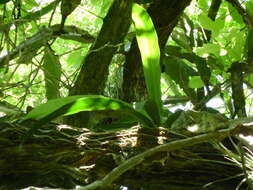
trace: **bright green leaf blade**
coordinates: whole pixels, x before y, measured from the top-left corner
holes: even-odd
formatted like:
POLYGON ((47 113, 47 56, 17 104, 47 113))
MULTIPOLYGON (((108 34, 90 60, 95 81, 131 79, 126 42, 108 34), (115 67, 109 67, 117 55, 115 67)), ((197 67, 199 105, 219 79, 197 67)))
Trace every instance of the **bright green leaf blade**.
POLYGON ((196 53, 202 56, 206 54, 209 55, 209 54, 213 54, 217 56, 217 58, 220 54, 221 48, 218 44, 206 43, 208 44, 204 44, 203 47, 196 48, 196 53))
POLYGON ((160 52, 157 35, 151 19, 146 10, 139 5, 134 2, 132 10, 132 18, 135 26, 136 32, 136 36, 141 55, 144 71, 145 79, 149 96, 150 101, 154 102, 157 111, 154 111, 151 115, 152 118, 160 118, 161 108, 161 93, 160 80, 161 76, 160 63, 160 52))
POLYGON ((206 10, 208 10, 209 6, 208 5, 208 1, 206 0, 198 0, 198 5, 201 9, 206 10))
POLYGON ((46 95, 46 96, 48 100, 51 99, 59 98, 60 96, 59 87, 60 89, 59 83, 61 79, 61 67, 58 56, 54 55, 54 53, 48 46, 46 49, 45 47, 44 59, 43 68, 45 81, 46 95))
POLYGON ((31 119, 37 119, 37 120, 41 119, 58 110, 65 105, 69 104, 75 101, 76 99, 84 97, 80 95, 81 96, 70 96, 65 98, 49 100, 47 103, 43 104, 40 105, 35 108, 25 116, 24 120, 31 119))
POLYGON ((249 1, 245 2, 247 12, 248 12, 251 17, 253 17, 253 2, 252 1, 249 1))
POLYGON ((208 30, 212 30, 214 27, 214 21, 211 20, 207 15, 203 14, 202 14, 198 16, 198 19, 203 28, 207 29, 208 30))
POLYGON ((102 111, 111 110, 120 111, 118 110, 124 111, 128 114, 135 116, 138 120, 149 127, 153 127, 153 123, 147 116, 140 112, 133 109, 131 105, 125 102, 119 100, 101 96, 95 95, 83 95, 79 96, 71 96, 64 98, 51 100, 46 103, 39 106, 34 109, 24 118, 25 120, 30 119, 37 119, 42 120, 49 117, 48 121, 47 119, 42 123, 47 122, 61 115, 69 115, 77 113, 83 111, 102 111))
POLYGON ((74 68, 80 68, 81 62, 82 64, 83 56, 85 55, 82 55, 82 50, 77 50, 73 52, 69 54, 69 55, 66 62, 67 62, 68 65, 74 68))
POLYGON ((188 84, 190 88, 200 88, 204 86, 204 84, 200 77, 201 76, 194 76, 190 78, 189 83, 190 84, 188 84))
POLYGON ((246 79, 252 86, 253 84, 253 74, 250 74, 250 75, 246 77, 246 79))

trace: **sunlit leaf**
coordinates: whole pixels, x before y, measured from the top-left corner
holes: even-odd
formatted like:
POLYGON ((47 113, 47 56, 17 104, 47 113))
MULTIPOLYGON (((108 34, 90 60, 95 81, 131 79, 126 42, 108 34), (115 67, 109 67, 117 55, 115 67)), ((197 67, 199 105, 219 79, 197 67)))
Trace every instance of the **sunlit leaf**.
POLYGON ((243 19, 242 17, 234 7, 234 6, 230 4, 232 3, 227 3, 228 8, 230 13, 230 15, 233 19, 235 21, 240 24, 244 24, 243 19))
POLYGON ((24 118, 25 120, 30 119, 35 119, 39 120, 46 119, 46 123, 47 122, 61 115, 71 115, 83 111, 102 111, 111 110, 118 111, 122 110, 129 114, 134 116, 149 127, 153 127, 153 123, 147 116, 140 112, 135 110, 131 105, 125 102, 119 100, 106 97, 97 95, 81 95, 79 96, 70 96, 65 98, 50 100, 46 103, 39 106, 35 108, 24 118))
POLYGON ((189 51, 192 51, 192 47, 190 46, 189 41, 184 33, 185 32, 174 30, 171 36, 174 41, 179 45, 185 49, 189 51))
POLYGON ((246 80, 252 85, 253 85, 253 74, 249 74, 251 75, 247 76, 246 80))
POLYGON ((198 0, 197 3, 198 1, 198 5, 201 9, 206 10, 209 8, 208 4, 208 0, 198 0))
POLYGON ((206 54, 206 55, 213 54, 217 56, 219 56, 221 47, 217 44, 207 43, 208 44, 204 44, 203 47, 198 48, 196 49, 196 53, 202 56, 206 54))
POLYGON ((212 30, 214 26, 214 21, 211 20, 207 15, 203 14, 202 14, 198 16, 198 19, 203 28, 207 29, 208 30, 212 30))
POLYGON ((249 1, 245 2, 247 12, 249 13, 252 18, 253 16, 253 2, 252 1, 249 1))
POLYGON ((67 61, 68 65, 69 65, 75 68, 79 68, 81 64, 83 59, 83 54, 82 56, 81 50, 78 50, 73 52, 68 56, 67 61))
POLYGON ((46 95, 46 96, 48 100, 50 99, 59 98, 60 96, 59 88, 60 88, 59 84, 61 77, 61 67, 58 56, 56 56, 52 50, 48 47, 46 49, 45 47, 44 59, 43 68, 45 81, 46 95))
POLYGON ((191 76, 196 76, 197 74, 197 72, 191 67, 186 64, 183 60, 172 56, 167 56, 169 57, 164 57, 163 61, 165 66, 165 73, 171 77, 184 91, 187 95, 193 98, 196 98, 196 94, 195 91, 188 86, 189 78, 191 76))
POLYGON ((139 5, 134 2, 132 10, 132 18, 135 26, 136 32, 136 36, 141 55, 143 65, 146 84, 150 100, 156 108, 151 115, 152 118, 160 118, 161 106, 161 92, 160 81, 161 77, 160 64, 160 52, 157 35, 151 19, 146 10, 139 5))
POLYGON ((204 84, 200 77, 201 76, 194 76, 190 78, 189 83, 190 84, 188 84, 190 88, 200 88, 204 86, 204 84))

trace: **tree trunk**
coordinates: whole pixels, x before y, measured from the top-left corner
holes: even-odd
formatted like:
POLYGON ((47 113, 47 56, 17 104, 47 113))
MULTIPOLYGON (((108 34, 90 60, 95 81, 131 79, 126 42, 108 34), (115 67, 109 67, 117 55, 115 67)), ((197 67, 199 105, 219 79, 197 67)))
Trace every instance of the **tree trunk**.
MULTIPOLYGON (((92 132, 88 130, 73 128, 69 126, 58 126, 52 123, 43 126, 32 135, 26 142, 21 145, 21 138, 33 125, 34 121, 26 121, 26 123, 19 124, 15 123, 0 123, 0 146, 1 150, 0 159, 0 189, 9 190, 31 186, 41 187, 64 188, 69 189, 79 185, 84 186, 94 181, 102 178, 110 172, 116 167, 132 157, 150 149, 149 144, 148 147, 136 144, 136 138, 139 127, 135 126, 127 130, 114 132, 110 131, 92 132)), ((243 176, 238 175, 243 171, 238 167, 223 157, 225 156, 215 149, 208 143, 203 143, 190 147, 186 147, 172 151, 168 151, 158 152, 147 158, 139 164, 119 177, 113 184, 112 189, 118 189, 123 186, 129 187, 129 190, 136 189, 152 190, 157 189, 163 190, 168 189, 173 190, 184 189, 189 190, 204 189, 227 190, 236 188, 243 176)), ((159 142, 161 144, 174 141, 180 138, 172 134, 167 129, 160 129, 159 142)), ((152 137, 158 139, 157 135, 152 137)), ((239 189, 247 189, 242 187, 239 189)))
MULTIPOLYGON (((104 89, 108 74, 108 68, 111 62, 113 56, 123 41, 129 29, 131 18, 132 0, 114 0, 105 18, 100 32, 95 42, 89 51, 86 57, 83 61, 82 67, 73 88, 70 91, 70 95, 103 94, 104 89)), ((79 127, 83 127, 87 125, 89 120, 88 114, 82 113, 67 118, 67 123, 79 127)))

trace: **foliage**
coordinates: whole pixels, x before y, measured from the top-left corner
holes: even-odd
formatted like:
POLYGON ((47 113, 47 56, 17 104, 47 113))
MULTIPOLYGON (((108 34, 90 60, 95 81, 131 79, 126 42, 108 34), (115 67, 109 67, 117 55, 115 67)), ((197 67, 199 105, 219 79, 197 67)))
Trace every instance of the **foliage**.
MULTIPOLYGON (((167 82, 163 84, 162 93, 163 100, 174 95, 175 89, 169 88, 174 82, 178 85, 176 91, 182 92, 182 84, 184 87, 183 94, 192 97, 191 100, 196 99, 196 89, 203 87, 211 89, 219 84, 225 84, 222 98, 226 106, 230 100, 230 91, 226 84, 229 78, 227 71, 233 61, 242 61, 250 58, 251 53, 245 54, 247 50, 243 47, 248 47, 250 52, 250 40, 246 40, 247 34, 247 30, 244 26, 242 17, 235 7, 226 1, 222 3, 216 18, 214 21, 209 18, 207 11, 209 4, 205 1, 199 1, 190 7, 182 18, 179 25, 174 30, 168 42, 165 50, 166 54, 173 57, 166 58, 164 62, 166 70, 173 81, 167 82), (172 66, 176 62, 184 63, 194 71, 194 75, 183 75, 183 79, 178 76, 174 77, 170 75, 177 72, 181 73, 183 67, 172 66), (211 31, 212 37, 210 41, 206 42, 204 29, 211 31)), ((89 44, 57 38, 51 46, 53 50, 58 57, 62 68, 56 72, 61 72, 61 77, 57 79, 50 79, 44 80, 43 72, 41 72, 43 57, 40 52, 45 51, 43 45, 36 46, 40 49, 24 51, 18 55, 18 62, 12 60, 16 60, 16 56, 12 58, 9 64, 1 69, 1 79, 2 99, 17 106, 23 110, 28 106, 34 106, 46 101, 46 92, 50 89, 44 87, 44 83, 56 84, 58 91, 53 97, 64 97, 68 94, 68 89, 73 85, 73 81, 80 66, 82 58, 88 53, 89 44)), ((53 13, 52 25, 61 21, 57 17, 61 12, 57 9, 53 12, 59 1, 49 1, 53 3, 43 4, 28 2, 23 5, 21 16, 24 18, 19 26, 26 29, 22 35, 21 30, 16 31, 8 27, 13 21, 11 14, 12 9, 16 11, 19 9, 13 6, 12 1, 1 3, 2 8, 1 13, 6 15, 2 20, 9 37, 14 40, 17 35, 15 43, 21 45, 27 35, 31 37, 38 31, 38 26, 41 22, 44 26, 50 25, 49 14, 53 13), (36 7, 37 11, 32 11, 36 7)), ((105 15, 110 5, 110 1, 93 1, 90 3, 84 2, 71 14, 66 22, 71 23, 78 24, 79 28, 85 28, 91 35, 96 35, 101 25, 101 20, 105 15), (83 7, 84 14, 79 14, 79 7, 83 7), (83 16, 77 20, 75 18, 76 15, 83 16), (79 22, 82 18, 84 22, 79 22)), ((157 71, 152 70, 153 77, 146 77, 146 80, 153 78, 155 82, 152 87, 148 87, 151 96, 149 101, 158 101, 156 104, 159 105, 159 91, 153 89, 159 89, 159 69, 156 64, 151 64, 157 71)), ((8 41, 2 41, 2 59, 8 45, 8 41)), ((250 110, 251 99, 247 98, 247 110, 250 110)), ((245 82, 250 85, 251 81, 251 77, 246 77, 245 82)), ((251 2, 246 2, 247 10, 250 10, 251 2)), ((121 65, 124 60, 120 58, 116 66, 121 65)), ((249 88, 245 90, 246 96, 251 93, 249 88)), ((226 113, 232 114, 227 105, 226 113)), ((120 87, 111 85, 111 89, 120 87)), ((130 42, 127 39, 125 48, 130 42)), ((120 90, 110 90, 113 93, 120 90)), ((3 38, 7 33, 2 33, 3 38)), ((49 42, 54 39, 50 37, 49 42)), ((158 48, 150 49, 156 51, 158 48)), ((114 94, 107 95, 114 97, 114 94)), ((152 84, 150 81, 146 84, 152 84)))
POLYGON ((158 125, 160 123, 161 105, 161 97, 160 80, 161 76, 160 65, 160 51, 158 43, 158 38, 156 33, 151 19, 144 9, 137 4, 133 4, 132 16, 136 30, 137 40, 138 44, 141 54, 146 84, 149 96, 147 107, 150 107, 146 110, 158 125))
MULTIPOLYGON (((253 56, 253 3, 249 1, 241 2, 237 0, 223 1, 214 14, 212 8, 214 0, 203 0, 193 1, 178 20, 171 22, 172 31, 165 40, 165 48, 161 47, 163 37, 164 28, 159 28, 159 19, 150 17, 149 11, 152 6, 158 6, 156 1, 136 1, 141 4, 133 3, 132 16, 132 24, 126 37, 118 35, 125 41, 116 45, 109 42, 93 49, 98 36, 108 11, 114 1, 110 0, 78 1, 70 11, 67 6, 61 9, 60 0, 36 1, 1 0, 0 5, 0 111, 3 120, 11 120, 15 117, 25 116, 24 120, 36 119, 36 121, 28 133, 24 137, 23 142, 34 133, 36 129, 58 117, 75 114, 81 112, 92 112, 95 116, 98 111, 108 112, 113 111, 134 116, 129 118, 133 123, 137 120, 145 127, 156 128, 160 127, 169 128, 182 121, 182 114, 193 113, 189 118, 197 118, 202 115, 201 123, 210 123, 214 115, 223 118, 230 119, 252 116, 253 56), (106 77, 107 84, 102 95, 90 94, 75 96, 68 96, 76 85, 77 78, 82 77, 81 68, 85 68, 85 57, 108 47, 116 50, 112 63, 102 75, 106 77), (148 97, 145 102, 126 103, 120 100, 123 96, 121 87, 124 71, 124 58, 128 56, 129 48, 133 43, 135 37, 140 51, 148 97), (31 106, 35 108, 31 111, 25 109, 31 106)), ((115 113, 116 119, 112 117, 105 117, 113 120, 108 125, 112 127, 103 128, 104 118, 100 119, 95 118, 99 124, 91 129, 101 130, 112 129, 115 124, 125 129, 132 125, 124 125, 122 120, 115 113)), ((98 79, 91 75, 87 84, 98 79)), ((103 63, 97 56, 98 63, 86 63, 91 64, 103 63)), ((99 73, 97 69, 94 73, 99 73)), ((192 121, 187 125, 192 125, 192 121)))

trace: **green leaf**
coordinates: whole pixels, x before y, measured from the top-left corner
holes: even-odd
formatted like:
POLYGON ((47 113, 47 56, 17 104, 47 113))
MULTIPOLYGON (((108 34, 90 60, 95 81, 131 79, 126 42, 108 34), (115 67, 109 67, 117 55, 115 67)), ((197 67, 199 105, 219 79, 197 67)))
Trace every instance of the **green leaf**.
POLYGON ((171 77, 184 91, 187 95, 193 99, 196 98, 196 94, 194 90, 189 88, 188 85, 190 75, 191 76, 196 76, 197 74, 197 73, 193 68, 189 66, 181 59, 171 56, 165 56, 163 60, 165 67, 165 73, 171 77))
POLYGON ((251 75, 247 76, 246 80, 252 85, 253 85, 253 74, 249 74, 251 75))
POLYGON ((224 28, 225 20, 223 16, 222 16, 218 18, 214 21, 212 31, 212 37, 214 38, 220 34, 220 30, 224 28))
POLYGON ((247 12, 249 13, 252 18, 253 16, 253 2, 252 1, 249 1, 245 2, 247 12))
POLYGON ((27 134, 23 137, 22 142, 23 143, 40 127, 44 124, 60 116, 65 115, 70 115, 84 111, 106 111, 110 110, 115 111, 122 111, 128 114, 133 116, 137 119, 144 124, 144 126, 150 127, 154 127, 153 121, 147 116, 141 112, 135 110, 132 105, 127 103, 120 100, 110 98, 102 96, 96 95, 80 95, 78 96, 70 96, 65 98, 49 100, 48 102, 37 107, 32 110, 24 119, 25 120, 32 119, 36 119, 37 121, 27 134))
POLYGON ((203 14, 202 14, 198 16, 198 19, 203 28, 207 29, 208 30, 212 30, 214 27, 214 21, 210 19, 207 15, 203 14))
POLYGON ((231 3, 227 3, 228 8, 230 13, 230 15, 233 19, 233 20, 242 25, 244 24, 243 18, 242 17, 234 7, 234 6, 231 5, 231 3))
POLYGON ((175 30, 174 30, 171 36, 174 41, 180 46, 189 51, 192 51, 192 48, 190 44, 189 45, 189 40, 183 31, 177 30, 179 31, 175 30))
POLYGON ((83 111, 97 111, 114 110, 114 111, 118 110, 122 110, 134 116, 145 124, 150 127, 153 127, 153 123, 147 116, 140 112, 133 109, 131 104, 129 104, 120 100, 110 98, 102 96, 96 95, 80 95, 78 96, 71 96, 64 98, 50 100, 46 103, 39 106, 33 109, 24 119, 24 120, 31 119, 35 119, 40 120, 47 117, 56 112, 60 110, 64 107, 64 106, 69 108, 59 115, 55 116, 53 119, 61 115, 70 115, 83 111))
POLYGON ((203 10, 207 10, 209 8, 208 4, 208 0, 198 0, 198 6, 203 10))
MULTIPOLYGON (((233 38, 231 38, 231 43, 230 43, 228 48, 227 49, 229 58, 230 57, 231 62, 241 61, 242 60, 244 55, 245 55, 245 44, 248 44, 245 41, 245 35, 244 31, 240 31, 236 30, 238 31, 233 35, 233 38)), ((246 51, 247 49, 247 45, 246 46, 246 51)))
POLYGON ((208 44, 204 44, 203 47, 197 48, 196 49, 196 53, 200 55, 201 56, 206 55, 204 54, 210 55, 208 54, 213 54, 217 56, 219 56, 221 47, 217 44, 216 44, 206 43, 208 44))
POLYGON ((60 88, 59 84, 61 77, 61 67, 58 56, 54 55, 54 51, 49 47, 47 47, 45 48, 44 59, 43 68, 45 81, 46 95, 46 96, 48 100, 50 99, 59 98, 60 96, 59 88, 60 88))
POLYGON ((136 36, 141 55, 143 65, 146 84, 149 98, 154 104, 156 108, 152 115, 157 115, 152 119, 160 118, 162 108, 161 101, 161 90, 160 81, 161 77, 160 62, 160 52, 157 35, 151 19, 146 10, 139 5, 134 2, 132 9, 132 17, 134 24, 136 32, 136 36))
POLYGON ((204 86, 204 84, 200 77, 201 76, 192 76, 194 77, 190 77, 189 84, 188 84, 190 88, 200 88, 204 86))
POLYGON ((82 52, 81 50, 77 50, 73 52, 68 56, 67 60, 67 64, 75 68, 79 68, 82 62, 83 58, 82 52))
POLYGON ((196 65, 198 72, 200 75, 202 80, 203 80, 206 86, 207 84, 208 86, 211 75, 211 70, 208 66, 207 61, 206 59, 198 56, 194 53, 192 52, 188 53, 184 53, 180 47, 174 46, 166 46, 165 48, 165 52, 170 55, 173 56, 173 55, 179 58, 185 59, 192 63, 196 65))
POLYGON ((197 75, 196 71, 189 66, 182 60, 178 58, 171 56, 167 57, 164 57, 165 73, 169 75, 176 83, 180 84, 181 82, 188 83, 188 79, 190 76, 194 76, 197 75))

